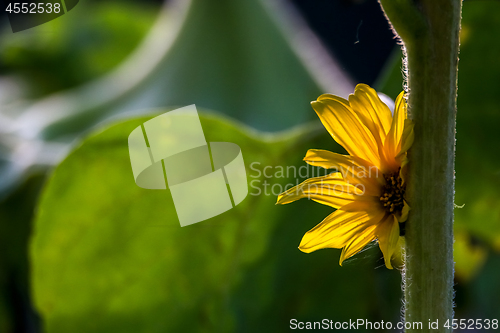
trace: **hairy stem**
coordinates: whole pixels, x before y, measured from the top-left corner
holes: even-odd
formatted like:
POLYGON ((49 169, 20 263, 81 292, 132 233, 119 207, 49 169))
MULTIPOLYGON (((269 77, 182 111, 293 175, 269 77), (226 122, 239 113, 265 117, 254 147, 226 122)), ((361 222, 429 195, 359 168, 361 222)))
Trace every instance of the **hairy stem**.
MULTIPOLYGON (((408 323, 423 322, 423 332, 448 332, 452 330, 444 327, 447 320, 453 318, 453 276, 454 272, 453 247, 454 169, 456 106, 459 36, 462 0, 381 0, 382 7, 397 33, 401 37, 406 55, 409 115, 415 124, 415 141, 409 153, 410 162, 407 189, 407 199, 412 209, 406 227, 406 252, 404 278, 405 288, 405 319, 408 323), (429 322, 438 321, 438 330, 429 328, 429 322)), ((418 331, 407 328, 406 332, 418 331)))

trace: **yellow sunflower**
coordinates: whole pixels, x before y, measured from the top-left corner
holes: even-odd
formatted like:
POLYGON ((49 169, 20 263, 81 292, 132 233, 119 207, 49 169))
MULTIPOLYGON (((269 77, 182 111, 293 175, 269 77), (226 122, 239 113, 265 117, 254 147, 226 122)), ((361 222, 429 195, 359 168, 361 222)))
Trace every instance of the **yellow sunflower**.
POLYGON ((336 170, 326 175, 309 179, 278 196, 277 204, 286 204, 302 198, 308 198, 337 209, 319 224, 305 234, 299 246, 300 250, 307 253, 324 248, 342 248, 340 263, 362 250, 368 243, 377 240, 384 257, 386 267, 392 269, 391 260, 397 249, 400 232, 400 223, 405 222, 410 208, 404 198, 406 186, 404 174, 408 163, 407 152, 413 142, 413 124, 407 117, 407 107, 403 92, 396 98, 393 116, 387 105, 382 102, 374 89, 364 84, 358 84, 348 100, 329 94, 324 94, 311 104, 323 124, 335 141, 342 145, 350 155, 343 155, 324 150, 310 149, 304 159, 310 165, 336 170))

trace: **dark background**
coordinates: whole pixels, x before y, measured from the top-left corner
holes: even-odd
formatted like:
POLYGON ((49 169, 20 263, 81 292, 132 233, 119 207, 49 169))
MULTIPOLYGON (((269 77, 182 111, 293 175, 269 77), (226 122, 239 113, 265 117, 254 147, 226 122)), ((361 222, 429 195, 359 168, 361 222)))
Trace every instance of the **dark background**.
MULTIPOLYGON (((499 318, 500 242, 500 175, 498 153, 499 96, 498 87, 500 46, 495 36, 500 35, 500 1, 469 1, 464 4, 464 15, 459 80, 456 171, 457 176, 456 203, 465 207, 456 211, 455 235, 456 287, 456 318, 499 318)), ((214 31, 205 31, 196 27, 181 36, 186 43, 175 59, 167 59, 174 64, 146 83, 138 98, 125 99, 112 106, 105 104, 92 115, 59 122, 39 135, 48 142, 67 143, 78 138, 102 118, 88 120, 105 109, 124 110, 123 103, 134 107, 149 98, 156 101, 147 106, 165 106, 157 96, 165 93, 169 84, 161 80, 169 75, 177 79, 194 68, 178 90, 187 89, 188 93, 174 100, 171 105, 182 104, 194 95, 204 107, 217 110, 257 129, 273 131, 316 120, 307 103, 325 91, 308 81, 300 64, 285 56, 289 53, 272 33, 266 34, 267 26, 248 25, 246 30, 227 32, 224 27, 233 25, 221 2, 213 1, 194 19, 210 23, 214 31), (265 46, 251 46, 245 51, 260 50, 250 57, 265 59, 256 68, 244 52, 233 51, 231 45, 250 41, 257 34, 265 46), (234 74, 233 57, 248 64, 248 82, 234 74), (232 112, 230 103, 224 104, 229 86, 239 93, 232 102, 251 105, 232 112), (216 53, 203 53, 213 42, 218 48, 216 53), (251 75, 260 68, 264 68, 261 81, 251 75), (267 58, 262 55, 283 52, 283 58, 267 58), (296 75, 272 82, 279 75, 284 76, 289 72, 296 75), (298 91, 305 94, 287 103, 298 91), (219 85, 222 98, 213 95, 219 85), (271 82, 261 91, 261 82, 271 82), (253 99, 260 99, 261 103, 250 104, 253 99), (198 54, 197 63, 189 56, 198 54), (203 84, 204 77, 214 77, 203 84), (249 91, 250 98, 240 91, 249 91)), ((0 14, 0 97, 6 121, 0 118, 0 164, 2 177, 13 164, 11 125, 7 120, 35 107, 44 110, 40 103, 58 95, 68 99, 75 110, 103 95, 101 90, 80 98, 81 88, 116 68, 138 47, 160 11, 161 1, 82 1, 66 16, 72 20, 55 19, 46 30, 36 28, 13 35, 4 12, 0 14)), ((376 246, 341 268, 336 264, 340 250, 324 251, 294 263, 286 249, 293 251, 297 238, 327 214, 327 210, 306 201, 277 208, 287 220, 285 226, 291 225, 293 236, 274 235, 282 249, 251 269, 242 279, 250 287, 238 289, 228 303, 236 312, 237 327, 263 328, 255 323, 260 320, 278 325, 269 327, 288 327, 284 320, 289 313, 307 313, 301 320, 313 320, 338 314, 340 318, 348 318, 350 311, 358 311, 374 319, 397 320, 400 312, 400 278, 398 272, 383 269, 376 246), (270 270, 277 261, 279 269, 272 287, 258 285, 260 269, 270 270), (256 297, 266 287, 285 299, 274 302, 256 297), (303 271, 308 263, 317 267, 312 276, 303 271), (283 308, 264 311, 266 304, 277 304, 283 308), (335 280, 335 292, 321 290, 335 280), (336 299, 352 301, 337 305, 336 299), (303 285, 304 291, 294 289, 303 285)), ((303 17, 353 83, 364 82, 393 98, 402 90, 401 53, 377 1, 294 0, 290 2, 303 17)), ((58 162, 54 161, 24 169, 15 164, 13 168, 19 171, 0 179, 0 332, 41 332, 43 321, 33 306, 28 245, 32 234, 34 208, 47 175, 58 162)), ((291 160, 299 164, 307 148, 329 148, 332 143, 328 136, 310 142, 316 146, 300 145, 288 155, 291 160)), ((210 309, 203 308, 202 314, 192 322, 210 322, 210 309)), ((89 320, 99 320, 99 314, 89 314, 89 320)), ((248 17, 259 13, 248 11, 248 17)), ((24 145, 19 150, 30 151, 24 145)))

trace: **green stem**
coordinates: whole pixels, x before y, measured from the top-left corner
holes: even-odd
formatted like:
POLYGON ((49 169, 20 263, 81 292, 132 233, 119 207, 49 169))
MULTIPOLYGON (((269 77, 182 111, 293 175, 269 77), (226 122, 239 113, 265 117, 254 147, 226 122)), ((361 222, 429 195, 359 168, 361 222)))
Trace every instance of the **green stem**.
MULTIPOLYGON (((409 117, 415 122, 415 141, 409 152, 410 163, 407 190, 407 199, 412 209, 406 227, 406 253, 404 274, 405 296, 405 320, 410 323, 423 322, 423 332, 451 332, 444 324, 453 318, 453 222, 454 196, 454 167, 457 79, 460 23, 462 0, 381 0, 382 6, 387 16, 404 43, 405 61, 407 68, 409 117), (439 319, 439 330, 429 329, 429 319, 432 323, 439 319)), ((408 329, 406 333, 418 330, 408 329)))

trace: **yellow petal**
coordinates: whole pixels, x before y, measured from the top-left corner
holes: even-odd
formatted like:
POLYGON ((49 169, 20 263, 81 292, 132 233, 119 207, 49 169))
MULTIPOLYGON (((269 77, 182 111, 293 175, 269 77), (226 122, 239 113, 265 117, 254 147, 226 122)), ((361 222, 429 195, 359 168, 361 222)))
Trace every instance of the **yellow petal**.
POLYGON ((397 148, 399 152, 397 156, 395 157, 399 158, 402 155, 407 152, 410 147, 412 146, 414 139, 414 123, 409 119, 405 119, 404 122, 404 129, 403 131, 401 140, 397 148))
POLYGON ((337 169, 339 172, 343 169, 354 169, 359 167, 359 164, 354 161, 351 156, 347 155, 338 154, 330 151, 317 149, 309 149, 306 154, 303 160, 307 163, 311 165, 321 167, 327 169, 337 169))
POLYGON ((371 242, 376 239, 374 232, 376 225, 371 225, 366 228, 362 234, 357 235, 357 237, 352 239, 352 241, 343 248, 339 261, 339 264, 342 266, 343 261, 358 253, 364 248, 371 242))
POLYGON ((328 248, 341 248, 343 247, 354 239, 365 233, 365 229, 372 227, 370 223, 370 216, 364 212, 348 212, 337 210, 326 218, 319 224, 304 235, 299 246, 300 250, 306 253, 310 253, 319 249, 328 248))
POLYGON ((334 208, 338 208, 355 200, 362 194, 357 188, 345 181, 340 173, 334 173, 327 175, 308 179, 300 184, 280 194, 277 200, 277 204, 285 204, 304 198, 311 199, 319 203, 330 206, 334 208))
POLYGON ((396 99, 395 104, 394 115, 392 121, 391 127, 387 135, 386 140, 384 144, 385 149, 388 154, 390 159, 394 159, 398 153, 397 149, 402 137, 403 132, 404 128, 404 121, 406 118, 406 102, 404 96, 404 92, 401 92, 396 99))
POLYGON ((397 268, 400 268, 404 266, 404 256, 405 242, 405 237, 399 237, 395 252, 393 254, 391 262, 392 265, 397 268))
POLYGON ((339 154, 324 150, 310 149, 303 160, 310 165, 322 167, 328 169, 335 169, 341 173, 346 181, 355 186, 363 190, 364 194, 369 195, 380 195, 380 185, 384 184, 383 175, 376 166, 358 157, 339 154))
POLYGON ((399 174, 402 180, 402 184, 406 184, 406 180, 408 171, 408 167, 409 161, 406 155, 404 153, 403 155, 398 157, 398 160, 400 164, 401 169, 399 174))
POLYGON ((385 264, 387 268, 392 269, 391 260, 393 253, 397 250, 397 246, 399 237, 399 223, 397 219, 394 215, 388 215, 386 219, 379 224, 375 232, 378 239, 379 245, 384 257, 385 264))
POLYGON ((385 214, 385 210, 380 203, 380 196, 369 196, 365 195, 352 202, 345 205, 338 209, 349 212, 364 211, 372 218, 383 213, 385 214))
POLYGON ((411 208, 407 203, 405 200, 403 200, 404 204, 404 206, 399 217, 397 217, 399 222, 401 223, 406 221, 408 218, 409 212, 411 209, 411 208))
POLYGON ((349 96, 349 102, 351 107, 357 114, 360 118, 365 126, 371 131, 377 141, 381 142, 386 136, 390 129, 392 120, 392 113, 385 103, 382 102, 374 89, 365 84, 358 84, 355 89, 355 92, 349 96))
POLYGON ((345 148, 350 155, 357 156, 365 160, 378 167, 380 166, 380 159, 378 153, 378 146, 373 136, 366 126, 362 124, 359 118, 351 108, 348 101, 336 96, 328 94, 324 94, 319 97, 317 101, 311 103, 313 108, 317 113, 324 126, 336 141, 345 148))

